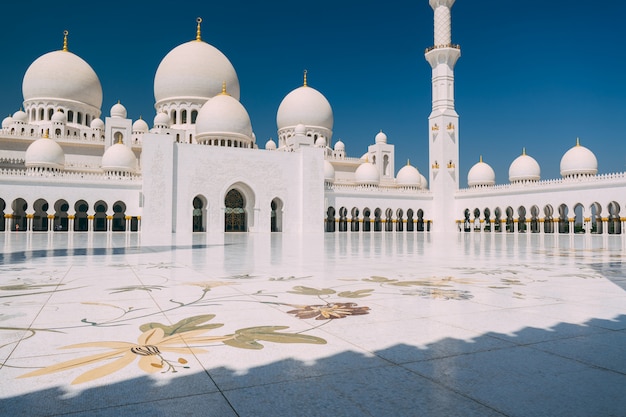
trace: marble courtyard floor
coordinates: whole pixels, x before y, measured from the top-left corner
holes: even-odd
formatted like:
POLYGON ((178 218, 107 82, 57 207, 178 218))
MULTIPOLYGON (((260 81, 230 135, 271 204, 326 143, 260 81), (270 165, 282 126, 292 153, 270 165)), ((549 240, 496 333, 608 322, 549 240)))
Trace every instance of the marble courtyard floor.
POLYGON ((493 416, 626 416, 626 236, 399 233, 341 233, 304 236, 245 234, 179 236, 165 242, 124 234, 21 233, 0 233, 0 415, 5 416, 493 416))

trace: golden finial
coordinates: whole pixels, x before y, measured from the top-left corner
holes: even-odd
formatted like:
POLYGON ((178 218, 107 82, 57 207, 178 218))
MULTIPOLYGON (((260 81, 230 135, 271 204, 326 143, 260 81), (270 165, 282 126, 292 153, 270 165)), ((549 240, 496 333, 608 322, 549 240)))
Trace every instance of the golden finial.
POLYGON ((197 25, 197 30, 196 37, 196 41, 201 41, 201 25, 202 19, 203 18, 199 17, 196 19, 197 25))
POLYGON ((576 146, 580 146, 580 141, 578 137, 577 136, 576 142, 576 146))
POLYGON ((67 39, 69 32, 68 30, 64 30, 63 34, 64 34, 63 48, 62 50, 66 52, 68 51, 68 44, 67 39))
POLYGON ((307 84, 307 71, 305 68, 304 73, 304 81, 303 86, 305 86, 306 88, 307 84))
POLYGON ((526 150, 524 146, 523 149, 522 155, 525 156, 526 154, 526 150))
POLYGON ((480 155, 479 160, 480 163, 484 162, 483 161, 482 155, 480 155))
POLYGON ((223 81, 222 86, 222 90, 221 95, 228 95, 226 87, 226 83, 227 82, 223 81))
POLYGON ((410 159, 407 158, 407 166, 410 166, 410 159))
POLYGON ((49 138, 49 129, 46 129, 44 132, 43 136, 41 137, 45 138, 49 138))

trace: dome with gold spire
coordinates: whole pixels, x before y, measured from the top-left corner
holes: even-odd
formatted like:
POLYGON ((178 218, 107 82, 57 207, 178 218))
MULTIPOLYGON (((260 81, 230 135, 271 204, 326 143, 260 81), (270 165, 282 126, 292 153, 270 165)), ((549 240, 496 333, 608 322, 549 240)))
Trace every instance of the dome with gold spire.
POLYGON ((198 17, 196 39, 177 46, 164 57, 157 69, 154 80, 154 92, 157 111, 161 111, 161 107, 169 102, 184 100, 198 101, 201 105, 207 100, 219 94, 222 89, 222 83, 225 82, 230 95, 239 101, 240 89, 238 78, 233 66, 226 56, 216 48, 202 40, 200 24, 203 20, 198 17))
POLYGON ((34 61, 27 70, 24 76, 22 87, 24 104, 27 109, 36 102, 54 101, 58 103, 65 103, 70 108, 78 103, 86 107, 85 111, 93 113, 97 117, 100 113, 103 95, 101 84, 97 75, 90 65, 81 58, 68 50, 67 43, 68 32, 65 30, 63 49, 45 54, 34 61))

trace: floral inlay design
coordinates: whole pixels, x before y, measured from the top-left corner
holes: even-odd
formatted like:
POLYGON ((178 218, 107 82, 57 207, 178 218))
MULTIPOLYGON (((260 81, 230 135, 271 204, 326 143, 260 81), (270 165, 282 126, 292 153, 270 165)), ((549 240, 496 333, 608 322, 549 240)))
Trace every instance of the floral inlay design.
POLYGON ((184 319, 173 325, 166 325, 159 323, 148 323, 139 327, 143 332, 138 338, 136 343, 119 341, 86 342, 63 347, 63 349, 94 348, 106 348, 107 352, 78 358, 53 365, 21 375, 19 378, 41 376, 91 365, 105 361, 106 363, 83 373, 73 380, 71 384, 79 384, 91 381, 117 372, 137 361, 139 368, 148 373, 163 372, 177 373, 179 368, 189 369, 188 360, 182 357, 172 360, 165 356, 172 353, 192 355, 207 353, 206 347, 220 343, 233 347, 248 349, 260 349, 264 347, 259 341, 278 343, 295 343, 326 344, 325 340, 318 337, 296 333, 278 332, 289 328, 285 326, 264 326, 241 329, 232 334, 217 336, 206 336, 205 332, 224 326, 220 323, 202 324, 213 319, 216 315, 203 315, 184 319))
POLYGON ((369 307, 365 306, 358 307, 356 303, 330 303, 323 305, 309 305, 293 310, 288 311, 287 313, 296 315, 298 318, 305 319, 310 319, 323 320, 344 318, 350 316, 369 314, 369 307))
MULTIPOLYGON (((253 350, 265 349, 267 343, 323 345, 327 340, 306 333, 339 319, 355 320, 358 316, 372 314, 371 307, 356 301, 378 295, 388 296, 392 294, 416 296, 433 300, 467 300, 474 298, 469 289, 461 287, 476 285, 480 280, 447 276, 436 276, 413 278, 372 276, 341 280, 333 288, 319 288, 303 285, 294 286, 286 290, 278 290, 266 284, 311 279, 315 277, 290 275, 265 277, 256 281, 259 287, 245 291, 228 291, 229 287, 243 288, 242 280, 252 281, 262 277, 251 274, 239 274, 221 278, 182 282, 172 282, 166 276, 149 275, 138 283, 103 289, 101 294, 89 294, 95 299, 78 301, 81 305, 88 306, 85 316, 76 318, 77 323, 55 328, 20 328, 0 327, 0 331, 25 331, 22 341, 36 339, 40 332, 66 333, 73 332, 83 326, 102 327, 138 326, 139 332, 135 340, 87 341, 62 347, 59 349, 105 349, 99 353, 85 356, 79 355, 70 360, 27 372, 19 378, 35 377, 79 369, 85 369, 71 383, 78 384, 89 382, 127 369, 134 364, 145 373, 176 373, 194 367, 194 360, 217 346, 253 350), (149 321, 150 317, 201 309, 216 308, 227 303, 251 303, 275 305, 286 314, 304 320, 313 320, 318 323, 296 332, 283 325, 257 325, 240 328, 228 333, 210 334, 225 325, 213 321, 215 314, 192 314, 174 324, 149 321), (175 291, 156 309, 143 302, 138 303, 144 293, 146 297, 158 296, 179 285, 195 288, 187 291, 175 291), (134 293, 133 298, 121 300, 115 297, 121 293, 134 293), (285 297, 308 297, 310 302, 299 302, 285 297)), ((57 284, 30 282, 14 282, 0 286, 0 296, 10 299, 45 293, 57 293, 76 290, 82 287, 57 284)), ((508 286, 519 285, 518 279, 501 278, 501 282, 508 286)), ((155 264, 154 268, 163 269, 178 268, 173 264, 155 264)), ((17 342, 11 340, 0 347, 17 342)))

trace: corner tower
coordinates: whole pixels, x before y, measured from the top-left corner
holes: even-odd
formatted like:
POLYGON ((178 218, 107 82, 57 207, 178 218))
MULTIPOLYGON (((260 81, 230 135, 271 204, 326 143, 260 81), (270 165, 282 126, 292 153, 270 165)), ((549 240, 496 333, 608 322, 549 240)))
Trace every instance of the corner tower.
POLYGON ((432 69, 432 109, 429 119, 429 151, 430 173, 430 188, 433 194, 433 215, 434 231, 450 231, 455 229, 454 218, 454 193, 459 187, 459 134, 458 115, 455 109, 454 100, 454 67, 461 53, 459 46, 452 43, 451 38, 451 14, 450 10, 456 0, 429 0, 430 5, 434 11, 434 45, 426 49, 425 56, 432 69))

